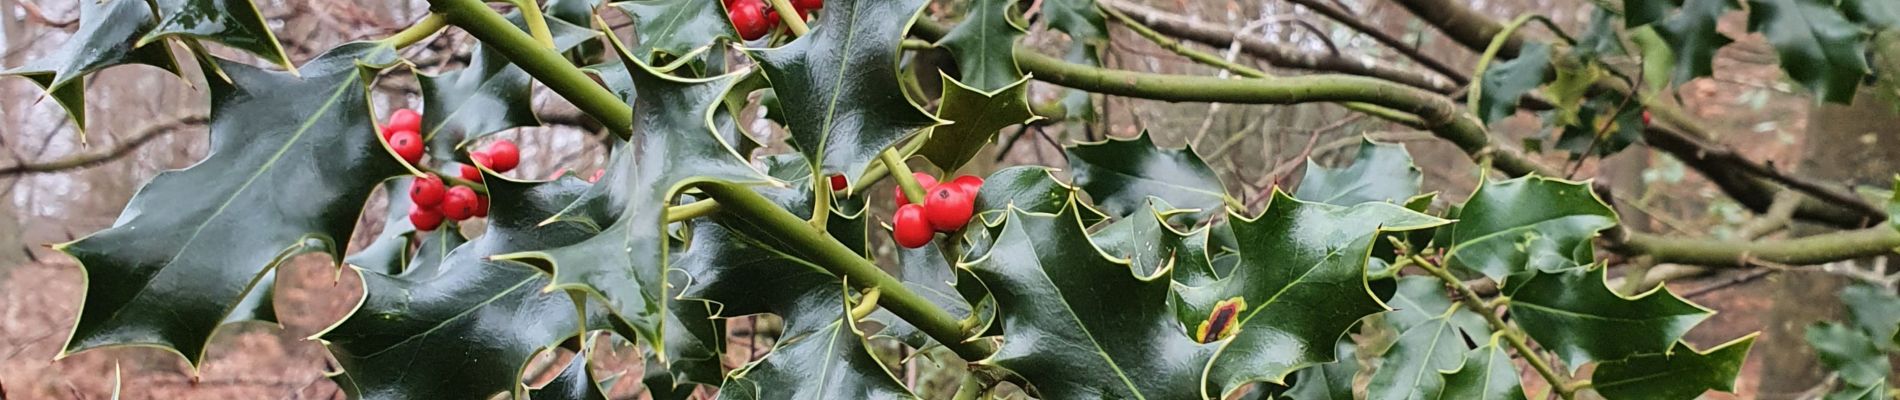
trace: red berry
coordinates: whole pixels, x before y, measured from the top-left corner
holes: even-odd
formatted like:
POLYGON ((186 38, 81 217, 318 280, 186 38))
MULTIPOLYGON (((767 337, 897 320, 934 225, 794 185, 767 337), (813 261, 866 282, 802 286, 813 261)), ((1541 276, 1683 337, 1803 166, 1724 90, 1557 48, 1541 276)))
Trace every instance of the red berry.
POLYGON ((473 214, 474 217, 488 217, 489 209, 490 202, 488 196, 477 196, 476 205, 473 214))
POLYGON ((414 110, 405 108, 395 110, 390 116, 384 131, 400 131, 405 130, 415 132, 420 132, 422 118, 420 114, 414 110))
POLYGON ((519 150, 517 145, 510 140, 502 139, 488 145, 483 152, 487 154, 488 160, 483 164, 498 172, 507 172, 512 170, 518 166, 519 158, 519 150))
MULTIPOLYGON (((937 180, 930 175, 922 172, 914 172, 913 176, 923 191, 927 194, 930 190, 938 185, 937 180)), ((911 203, 905 194, 901 185, 894 189, 896 202, 899 207, 911 203)))
POLYGON ((755 0, 738 0, 728 6, 728 16, 736 30, 744 40, 755 40, 763 37, 768 33, 770 28, 765 18, 765 14, 761 4, 755 0))
POLYGON ((471 161, 478 165, 488 166, 492 169, 494 168, 491 161, 492 160, 491 155, 484 150, 476 150, 470 152, 469 155, 471 161))
POLYGON ((1644 110, 1642 114, 1642 122, 1645 127, 1651 125, 1652 118, 1650 111, 1644 110))
POLYGON ((847 188, 847 182, 844 176, 840 175, 832 175, 830 178, 831 189, 835 191, 843 190, 847 188))
POLYGON ((456 186, 448 191, 442 203, 438 205, 439 210, 443 216, 451 220, 462 221, 474 215, 477 205, 477 195, 471 188, 464 186, 456 186))
POLYGON ((411 209, 408 215, 408 219, 418 231, 430 231, 436 228, 443 222, 444 216, 434 209, 426 207, 416 207, 411 209))
POLYGON ((980 191, 981 185, 985 182, 982 178, 970 175, 962 175, 950 182, 953 184, 962 187, 966 194, 973 196, 977 195, 980 191))
POLYGON ((792 0, 791 2, 796 9, 802 11, 822 9, 823 5, 823 0, 792 0))
POLYGON ((388 138, 388 143, 392 150, 394 150, 399 157, 411 164, 415 164, 419 163, 423 155, 424 147, 421 137, 414 131, 405 130, 403 131, 397 131, 388 138))
POLYGON ((479 183, 483 181, 482 175, 479 169, 471 165, 461 164, 459 171, 459 176, 461 179, 479 183))
POLYGON ((603 177, 605 172, 604 169, 599 169, 595 170, 587 180, 591 183, 596 183, 603 177))
POLYGON ((908 204, 899 207, 896 211, 893 218, 894 224, 893 237, 898 244, 906 248, 919 248, 929 243, 933 239, 934 234, 929 223, 925 220, 923 207, 915 204, 908 204))
POLYGON ((925 216, 932 228, 942 232, 953 232, 961 230, 967 223, 973 214, 973 199, 962 186, 954 184, 940 185, 928 192, 927 197, 928 201, 924 204, 925 216))
POLYGON ((434 174, 429 174, 413 180, 409 193, 412 203, 421 208, 433 207, 441 203, 447 191, 442 180, 434 174))

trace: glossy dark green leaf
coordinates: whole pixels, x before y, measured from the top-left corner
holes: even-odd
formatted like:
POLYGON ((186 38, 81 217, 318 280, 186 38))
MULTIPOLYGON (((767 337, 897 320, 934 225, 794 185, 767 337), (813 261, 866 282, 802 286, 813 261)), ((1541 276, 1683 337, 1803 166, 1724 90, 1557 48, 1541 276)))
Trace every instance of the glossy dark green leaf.
POLYGON ((1108 32, 1104 16, 1097 8, 1096 0, 1048 0, 1042 3, 1041 13, 1048 26, 1069 35, 1071 40, 1079 44, 1092 47, 1106 44, 1108 32))
POLYGON ((1203 367, 1218 345, 1201 343, 1192 339, 1167 307, 1171 271, 1165 268, 1150 276, 1136 276, 1127 263, 1106 256, 1089 241, 1073 202, 1056 215, 1011 210, 990 253, 970 263, 970 267, 995 296, 1004 334, 1001 349, 980 364, 1005 368, 1024 378, 1043 399, 1118 398, 1186 399, 1206 397, 1201 378, 1203 367))
POLYGON ((440 263, 418 261, 400 275, 384 275, 353 267, 365 284, 364 299, 348 317, 315 336, 324 342, 342 366, 343 390, 358 399, 485 398, 500 392, 522 393, 521 372, 535 354, 587 330, 607 328, 604 311, 592 304, 584 321, 574 295, 544 290, 551 284, 547 274, 525 263, 490 259, 493 255, 578 242, 597 234, 595 227, 575 222, 542 223, 586 192, 590 186, 573 176, 550 182, 519 182, 493 175, 485 177, 493 210, 483 235, 449 252, 440 263))
MULTIPOLYGON (((900 272, 899 276, 905 286, 948 314, 959 319, 967 318, 975 311, 971 301, 958 292, 957 286, 971 282, 960 282, 959 271, 944 255, 938 246, 931 245, 914 249, 898 248, 897 253, 900 272)), ((886 324, 886 328, 877 335, 894 337, 915 349, 921 349, 933 345, 936 341, 912 325, 884 309, 869 318, 886 324)))
POLYGON ((1441 375, 1441 371, 1459 370, 1465 362, 1466 345, 1465 340, 1444 314, 1400 330, 1396 340, 1383 356, 1384 361, 1373 375, 1367 388, 1369 400, 1410 399, 1415 396, 1436 393, 1445 389, 1446 377, 1441 375))
POLYGON ((269 23, 262 15, 252 0, 155 0, 160 22, 139 40, 140 47, 171 36, 213 41, 250 53, 288 69, 295 69, 283 48, 270 29, 269 23))
POLYGON ((1896 349, 1895 344, 1888 340, 1878 340, 1884 338, 1893 338, 1900 329, 1900 297, 1880 287, 1863 284, 1856 284, 1843 289, 1839 294, 1843 305, 1847 306, 1851 322, 1858 328, 1869 335, 1880 348, 1888 350, 1896 349))
POLYGON ((149 2, 142 0, 77 1, 79 26, 64 43, 51 53, 14 68, 0 71, 0 75, 14 75, 28 78, 48 93, 68 114, 79 129, 81 142, 85 143, 84 76, 117 65, 136 64, 151 65, 176 74, 178 69, 169 46, 163 43, 145 46, 136 46, 138 39, 158 23, 149 2))
POLYGON ((827 0, 822 16, 809 33, 779 48, 747 51, 758 61, 778 96, 793 142, 822 175, 841 174, 855 183, 868 165, 884 150, 918 130, 941 123, 907 98, 899 82, 898 65, 901 39, 926 2, 922 0, 827 0))
POLYGON ((1455 223, 1442 230, 1439 244, 1448 248, 1447 259, 1450 266, 1481 273, 1501 283, 1510 275, 1527 271, 1554 271, 1592 262, 1588 257, 1578 257, 1579 253, 1588 254, 1592 239, 1601 230, 1614 226, 1617 220, 1615 212, 1597 198, 1586 184, 1533 176, 1502 181, 1485 181, 1462 207, 1455 223))
POLYGON ((1091 238, 1106 254, 1128 260, 1138 276, 1148 276, 1165 267, 1172 267, 1174 281, 1193 286, 1204 286, 1214 281, 1216 277, 1206 253, 1207 229, 1203 228, 1181 233, 1168 224, 1169 217, 1187 212, 1175 208, 1158 198, 1150 197, 1148 206, 1139 212, 1107 226, 1093 234, 1091 238))
POLYGON ((1865 332, 1846 325, 1830 322, 1820 322, 1808 327, 1806 334, 1807 341, 1824 365, 1839 374, 1840 379, 1849 386, 1864 387, 1880 384, 1891 372, 1892 368, 1885 353, 1876 346, 1873 339, 1867 336, 1865 332))
POLYGON ((1309 160, 1294 196, 1300 200, 1346 206, 1367 202, 1401 202, 1418 194, 1423 176, 1413 164, 1412 159, 1403 145, 1391 143, 1378 143, 1367 139, 1362 142, 1351 165, 1340 168, 1327 168, 1309 160))
POLYGON ((726 12, 719 2, 703 0, 638 0, 610 4, 633 19, 638 41, 632 53, 646 62, 660 62, 654 55, 662 54, 672 57, 681 57, 722 40, 737 41, 737 36, 727 18, 726 12))
MULTIPOLYGON (((531 76, 486 45, 477 44, 470 54, 469 66, 435 75, 421 75, 417 77, 424 105, 421 135, 428 141, 431 152, 438 160, 452 160, 468 144, 481 137, 512 128, 542 125, 533 110, 531 76)), ((595 37, 593 32, 557 19, 549 21, 549 29, 553 33, 557 50, 565 50, 595 37)), ((519 12, 508 14, 509 19, 519 26, 525 26, 525 21, 519 12)))
POLYGON ((323 251, 340 260, 341 243, 349 243, 364 200, 384 178, 404 173, 402 165, 378 140, 370 111, 365 77, 357 63, 386 65, 394 56, 388 47, 358 43, 337 48, 307 65, 302 78, 219 60, 231 83, 215 77, 209 78, 212 103, 210 156, 189 168, 159 174, 135 195, 113 227, 56 247, 78 260, 86 274, 86 296, 65 352, 117 345, 148 345, 180 353, 194 366, 202 359, 207 342, 223 319, 254 287, 258 279, 284 259, 303 252, 323 251))
POLYGON ((1239 260, 1232 273, 1207 286, 1178 288, 1178 315, 1191 332, 1199 332, 1220 302, 1238 298, 1243 306, 1235 321, 1238 331, 1228 344, 1221 347, 1207 373, 1208 384, 1224 396, 1250 382, 1262 381, 1283 384, 1288 373, 1312 364, 1334 361, 1331 347, 1358 319, 1385 310, 1366 284, 1366 265, 1373 239, 1380 233, 1431 228, 1448 222, 1386 203, 1365 203, 1350 207, 1298 201, 1277 190, 1261 216, 1251 219, 1229 214, 1230 227, 1236 238, 1239 260))
POLYGON ((1287 398, 1298 400, 1352 400, 1356 398, 1353 393, 1354 381, 1361 368, 1356 357, 1357 345, 1346 335, 1335 346, 1335 362, 1327 363, 1299 370, 1294 375, 1294 384, 1285 394, 1287 398))
POLYGON ((1487 125, 1515 114, 1521 97, 1544 83, 1551 63, 1551 54, 1549 46, 1541 43, 1532 43, 1524 46, 1517 57, 1507 61, 1495 62, 1486 69, 1480 80, 1481 89, 1477 112, 1487 125))
POLYGON ((1220 180, 1201 158, 1190 147, 1181 149, 1163 149, 1156 146, 1147 131, 1132 139, 1110 139, 1102 142, 1081 144, 1069 147, 1066 151, 1076 185, 1088 193, 1095 203, 1111 216, 1128 216, 1145 208, 1147 196, 1158 197, 1177 207, 1198 210, 1193 214, 1197 220, 1221 210, 1232 201, 1227 196, 1220 180))
POLYGON ((1012 0, 978 0, 970 3, 967 16, 936 43, 949 51, 957 62, 961 82, 979 91, 987 92, 1000 91, 1023 79, 1023 75, 1014 57, 1014 44, 1027 32, 1011 17, 1016 2, 1012 0))
POLYGON ((785 319, 785 328, 779 341, 767 356, 734 372, 721 387, 720 398, 751 399, 772 398, 820 399, 839 398, 862 399, 913 398, 869 351, 862 334, 849 317, 848 289, 841 278, 793 253, 793 249, 776 238, 755 233, 760 231, 743 218, 722 215, 693 221, 691 246, 681 258, 678 266, 693 279, 681 298, 710 300, 723 318, 771 312, 785 319))
POLYGON ((1900 27, 1900 2, 1877 0, 1841 0, 1839 7, 1850 20, 1878 29, 1889 29, 1900 27))
POLYGON ((530 391, 528 400, 609 400, 589 366, 590 345, 582 345, 583 350, 572 357, 555 378, 541 387, 530 391))
POLYGON ((1442 280, 1428 276, 1405 276, 1397 279, 1396 289, 1387 304, 1394 311, 1384 314, 1385 322, 1396 329, 1403 330, 1445 315, 1450 312, 1450 322, 1460 333, 1476 342, 1481 342, 1492 333, 1484 317, 1453 301, 1449 296, 1450 290, 1442 280))
POLYGON ((713 318, 716 305, 704 301, 679 298, 686 287, 687 276, 670 277, 666 319, 663 325, 666 350, 666 359, 657 365, 671 374, 666 381, 669 386, 662 391, 692 391, 693 384, 716 385, 722 382, 725 372, 723 355, 726 349, 726 331, 724 322, 713 318))
POLYGON ((1652 23, 1661 20, 1674 8, 1682 6, 1684 0, 1623 0, 1623 14, 1626 27, 1635 27, 1652 23))
POLYGON ((668 242, 662 229, 670 202, 681 189, 697 181, 719 179, 742 182, 762 182, 771 180, 738 155, 735 150, 718 136, 714 126, 714 114, 738 75, 731 74, 705 79, 685 79, 665 75, 637 61, 616 41, 611 41, 641 93, 633 105, 634 116, 633 137, 615 153, 601 181, 582 199, 552 220, 572 220, 603 227, 601 234, 575 244, 505 255, 509 259, 537 259, 552 265, 555 287, 592 296, 604 301, 621 323, 659 350, 661 360, 666 360, 664 283, 668 282, 668 242), (592 218, 597 214, 608 218, 592 218))
POLYGON ((1674 68, 1669 77, 1672 82, 1683 83, 1693 79, 1712 75, 1712 63, 1716 50, 1733 42, 1727 36, 1717 31, 1718 19, 1726 13, 1739 9, 1733 0, 1689 0, 1679 13, 1655 26, 1655 33, 1671 48, 1674 58, 1674 68))
MULTIPOLYGON (((1067 206, 1068 199, 1077 192, 1074 188, 1055 178, 1052 169, 1040 166, 1013 166, 996 171, 986 178, 976 198, 974 206, 975 214, 991 222, 1000 221, 1011 207, 1031 212, 1046 213, 1057 213, 1067 206)), ((1084 222, 1090 225, 1105 218, 1092 209, 1083 208, 1084 222)))
POLYGON ((1661 286, 1633 297, 1623 297, 1604 283, 1604 268, 1594 268, 1576 268, 1560 272, 1536 274, 1511 289, 1510 313, 1517 324, 1542 347, 1554 353, 1573 370, 1588 362, 1618 360, 1637 355, 1666 352, 1686 332, 1715 312, 1679 298, 1661 286))
POLYGON ((917 152, 944 171, 954 172, 974 157, 986 146, 993 142, 1001 129, 1037 119, 1028 108, 1027 94, 1028 82, 1026 78, 1015 81, 1002 88, 987 92, 967 86, 945 75, 942 80, 943 93, 936 117, 951 123, 933 128, 928 140, 917 152))
POLYGON ((1497 338, 1493 338, 1490 343, 1465 353, 1463 366, 1455 372, 1441 373, 1444 385, 1437 395, 1428 398, 1449 400, 1462 399, 1511 400, 1523 400, 1527 398, 1522 388, 1517 368, 1497 338))
POLYGON ((1865 55, 1867 51, 1867 36, 1861 27, 1848 21, 1831 0, 1749 0, 1749 31, 1763 34, 1775 48, 1783 68, 1793 80, 1812 90, 1818 100, 1840 103, 1851 103, 1863 78, 1869 71, 1865 55))
POLYGON ((1601 7, 1596 7, 1593 12, 1586 32, 1578 38, 1578 42, 1572 54, 1583 59, 1598 59, 1603 57, 1620 56, 1627 53, 1615 23, 1618 19, 1616 13, 1601 7))
POLYGON ((415 228, 406 216, 413 207, 408 195, 412 179, 394 179, 381 184, 384 196, 387 200, 387 207, 383 222, 383 230, 370 244, 350 255, 343 261, 348 264, 389 275, 397 274, 404 270, 411 256, 411 245, 415 243, 415 228))
POLYGON ((1670 352, 1639 355, 1624 360, 1608 361, 1599 365, 1591 377, 1594 389, 1606 399, 1696 399, 1711 390, 1726 392, 1734 392, 1734 384, 1755 338, 1751 335, 1704 351, 1697 351, 1685 343, 1677 343, 1670 352))
POLYGON ((550 18, 557 19, 578 26, 591 26, 595 10, 604 0, 547 0, 542 2, 544 6, 544 15, 550 18))

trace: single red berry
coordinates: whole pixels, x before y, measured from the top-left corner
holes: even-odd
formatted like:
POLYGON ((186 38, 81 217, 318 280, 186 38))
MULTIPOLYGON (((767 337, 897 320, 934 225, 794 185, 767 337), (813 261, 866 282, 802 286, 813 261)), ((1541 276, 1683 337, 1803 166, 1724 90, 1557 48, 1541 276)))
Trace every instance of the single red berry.
POLYGON ((764 20, 767 26, 767 30, 777 29, 782 23, 782 19, 777 11, 768 5, 762 5, 765 14, 764 16, 764 20))
POLYGON ((823 0, 792 0, 793 7, 800 11, 804 11, 822 9, 823 5, 823 0))
POLYGON ((894 214, 893 220, 894 224, 893 237, 898 244, 906 248, 918 248, 927 244, 933 239, 934 235, 929 222, 925 220, 923 206, 912 204, 908 204, 899 207, 894 214))
POLYGON ((416 207, 411 209, 408 215, 409 220, 418 231, 429 231, 433 230, 443 222, 444 216, 433 208, 425 207, 416 207))
POLYGON ((484 150, 488 158, 485 165, 498 172, 507 172, 512 170, 518 166, 519 158, 519 150, 517 145, 510 140, 502 139, 488 145, 484 150))
POLYGON ((459 171, 459 176, 461 179, 479 183, 483 181, 482 175, 479 169, 471 165, 461 164, 459 171))
MULTIPOLYGON (((938 185, 937 180, 930 175, 922 172, 914 172, 913 176, 923 191, 927 194, 930 190, 938 185)), ((896 203, 899 207, 911 203, 905 194, 901 185, 894 188, 896 203)))
POLYGON ((973 196, 977 195, 980 191, 981 185, 985 182, 982 178, 970 175, 962 175, 951 181, 952 184, 962 187, 966 194, 973 196))
POLYGON ((844 176, 840 174, 841 175, 834 175, 830 176, 830 181, 831 189, 835 191, 843 190, 847 188, 847 182, 844 176))
POLYGON ((476 199, 473 215, 475 217, 487 217, 489 213, 489 208, 490 202, 488 196, 477 196, 476 199))
POLYGON ((605 172, 604 169, 599 169, 595 170, 587 180, 591 183, 596 183, 603 177, 605 172))
POLYGON ((751 0, 739 0, 728 6, 728 16, 737 32, 745 40, 755 40, 763 37, 768 33, 770 28, 766 20, 764 11, 758 2, 751 0))
POLYGON ((973 214, 973 198, 962 186, 953 183, 938 186, 927 193, 927 200, 924 206, 926 219, 930 222, 931 227, 941 232, 955 232, 961 230, 967 223, 973 214))
POLYGON ((415 132, 420 132, 422 118, 420 114, 414 110, 405 108, 395 110, 390 116, 384 131, 400 131, 405 130, 415 132))
POLYGON ((492 159, 490 154, 484 150, 476 150, 470 152, 469 155, 471 161, 478 165, 488 166, 492 169, 494 168, 491 161, 492 159))
POLYGON ((424 147, 421 137, 415 131, 397 131, 390 136, 388 143, 392 150, 394 150, 399 157, 411 164, 415 164, 419 163, 423 155, 424 147))
POLYGON ((475 213, 477 205, 477 195, 471 188, 464 186, 457 186, 448 190, 443 201, 438 206, 440 213, 448 219, 459 221, 467 219, 475 213))
POLYGON ((1645 127, 1651 125, 1652 118, 1651 114, 1648 110, 1644 110, 1642 114, 1642 122, 1645 127))
POLYGON ((422 177, 414 179, 409 192, 412 203, 421 208, 433 207, 441 203, 447 190, 441 178, 433 174, 428 174, 422 177))

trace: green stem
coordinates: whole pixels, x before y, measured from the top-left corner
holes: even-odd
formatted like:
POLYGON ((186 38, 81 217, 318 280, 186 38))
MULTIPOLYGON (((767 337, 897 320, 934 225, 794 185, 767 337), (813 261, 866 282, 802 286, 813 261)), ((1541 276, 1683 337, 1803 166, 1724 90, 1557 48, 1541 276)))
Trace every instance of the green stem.
POLYGON ((719 202, 708 200, 702 200, 687 204, 668 207, 666 211, 666 222, 671 223, 689 220, 713 214, 719 210, 719 202))
POLYGON ((878 304, 915 326, 956 353, 965 360, 983 360, 995 351, 989 341, 969 340, 970 335, 960 328, 958 319, 940 309, 868 260, 828 235, 814 230, 809 224, 746 187, 728 182, 703 182, 694 186, 719 202, 722 210, 751 222, 816 264, 839 276, 845 277, 850 284, 861 289, 878 289, 881 293, 878 304))
POLYGON ((407 28, 382 40, 394 48, 404 48, 420 41, 438 32, 446 26, 446 20, 439 14, 431 13, 407 28))
POLYGON ((781 19, 793 34, 801 37, 808 33, 810 29, 804 20, 796 10, 789 0, 768 0, 768 2, 781 19))
POLYGON ((1748 267, 1768 263, 1783 265, 1811 265, 1894 253, 1900 246, 1900 232, 1889 226, 1882 225, 1863 229, 1842 231, 1784 240, 1744 241, 1673 238, 1633 232, 1629 232, 1615 249, 1626 254, 1649 255, 1655 263, 1687 264, 1718 267, 1748 267))
POLYGON ((521 10, 531 36, 543 46, 550 50, 555 48, 550 30, 536 0, 513 0, 517 8, 521 10))
MULTIPOLYGON (((887 176, 891 171, 880 161, 869 166, 866 171, 857 182, 852 182, 849 193, 860 193, 887 176)), ((928 133, 913 136, 909 143, 900 148, 900 158, 907 158, 916 153, 927 141, 928 133)))
POLYGON ((1503 336, 1522 358, 1548 382, 1561 398, 1568 400, 1574 399, 1577 385, 1551 367, 1546 360, 1530 347, 1524 332, 1502 320, 1492 305, 1484 302, 1482 297, 1468 285, 1448 271, 1414 254, 1411 258, 1415 264, 1459 291, 1462 303, 1469 309, 1485 318, 1487 323, 1495 330, 1503 332, 1503 336))
POLYGON ((820 175, 814 170, 810 188, 814 198, 812 215, 808 223, 821 232, 827 231, 828 220, 831 214, 830 209, 833 195, 829 183, 829 177, 820 175))
POLYGON ((550 48, 543 46, 479 0, 430 0, 433 10, 442 15, 451 24, 458 26, 495 50, 581 110, 602 123, 605 127, 621 138, 630 138, 633 112, 629 106, 550 48))
POLYGON ((890 171, 910 203, 920 205, 925 203, 925 191, 915 178, 911 170, 895 150, 888 149, 880 153, 880 158, 890 171))
POLYGON ((1496 34, 1478 61, 1472 76, 1475 77, 1469 87, 1469 94, 1467 98, 1467 108, 1474 113, 1480 111, 1480 103, 1483 86, 1483 77, 1492 62, 1510 39, 1514 37, 1514 33, 1533 18, 1536 14, 1524 14, 1514 19, 1496 34))

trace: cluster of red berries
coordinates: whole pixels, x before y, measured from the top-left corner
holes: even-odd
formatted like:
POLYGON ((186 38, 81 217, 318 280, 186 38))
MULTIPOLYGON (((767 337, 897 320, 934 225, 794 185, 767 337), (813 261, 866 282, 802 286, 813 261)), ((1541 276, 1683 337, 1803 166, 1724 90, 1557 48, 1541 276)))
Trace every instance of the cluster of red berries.
MULTIPOLYGON (((409 192, 412 208, 407 217, 419 231, 431 231, 447 220, 459 221, 474 217, 487 217, 489 202, 488 197, 478 194, 471 186, 457 185, 451 187, 440 177, 432 173, 413 180, 409 192)), ((412 109, 403 108, 393 112, 383 130, 384 138, 393 150, 408 163, 417 164, 421 161, 425 146, 419 134, 421 115, 412 109)), ((519 163, 519 148, 511 141, 502 138, 470 154, 471 159, 498 172, 512 171, 519 163)), ((462 180, 479 183, 483 180, 480 170, 474 166, 465 164, 460 166, 457 174, 462 180)))
MULTIPOLYGON (((763 37, 772 30, 778 27, 781 22, 781 18, 775 10, 764 0, 723 0, 728 16, 736 30, 744 40, 755 40, 763 37)), ((800 20, 808 17, 810 11, 822 8, 824 0, 791 0, 793 7, 799 14, 800 20)))
POLYGON ((973 215, 975 198, 984 181, 980 178, 968 175, 960 176, 950 182, 939 184, 933 176, 919 172, 912 174, 925 191, 925 200, 920 204, 911 203, 900 187, 896 189, 894 200, 898 207, 893 217, 893 237, 898 244, 906 248, 917 248, 928 244, 937 232, 950 233, 961 231, 973 215))

